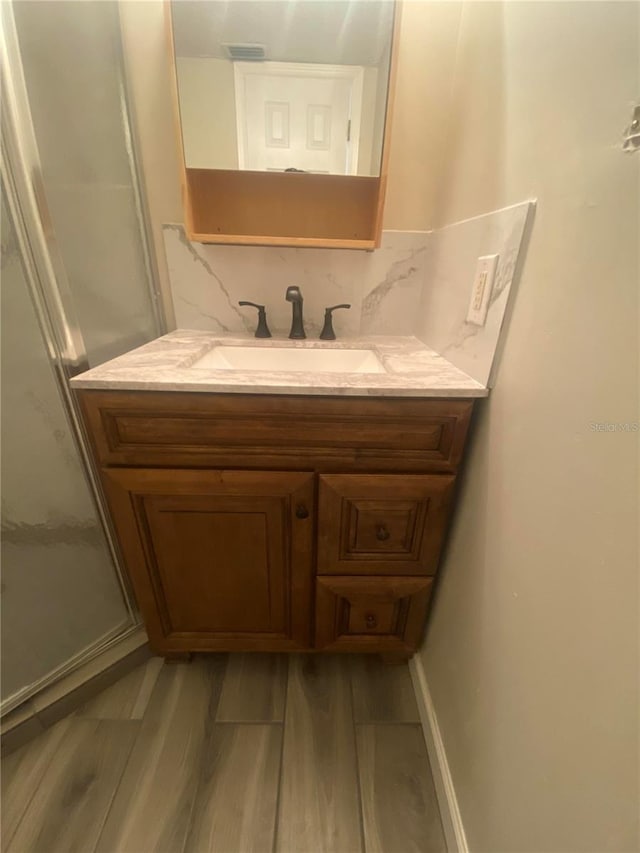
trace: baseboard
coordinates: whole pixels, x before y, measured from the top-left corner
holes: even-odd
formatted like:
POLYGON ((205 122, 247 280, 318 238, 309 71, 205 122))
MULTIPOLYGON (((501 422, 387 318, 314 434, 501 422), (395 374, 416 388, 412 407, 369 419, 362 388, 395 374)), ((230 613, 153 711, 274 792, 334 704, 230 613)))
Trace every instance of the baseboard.
POLYGON ((445 750, 422 662, 418 655, 414 655, 409 665, 431 767, 447 845, 448 853, 470 853, 445 750))
POLYGON ((112 644, 104 651, 47 687, 1 718, 1 750, 3 755, 13 751, 40 734, 63 717, 72 713, 80 706, 151 657, 146 633, 143 628, 138 628, 128 634, 118 642, 112 644))

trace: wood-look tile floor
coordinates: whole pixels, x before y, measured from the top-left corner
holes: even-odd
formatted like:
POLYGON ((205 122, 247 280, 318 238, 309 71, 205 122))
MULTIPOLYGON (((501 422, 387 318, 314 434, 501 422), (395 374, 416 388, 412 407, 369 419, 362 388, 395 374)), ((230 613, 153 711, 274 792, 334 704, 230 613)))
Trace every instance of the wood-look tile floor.
POLYGON ((2 850, 11 853, 152 853, 273 853, 428 853, 446 848, 408 667, 383 665, 376 657, 354 656, 217 655, 197 657, 193 662, 167 665, 154 658, 2 762, 2 850))

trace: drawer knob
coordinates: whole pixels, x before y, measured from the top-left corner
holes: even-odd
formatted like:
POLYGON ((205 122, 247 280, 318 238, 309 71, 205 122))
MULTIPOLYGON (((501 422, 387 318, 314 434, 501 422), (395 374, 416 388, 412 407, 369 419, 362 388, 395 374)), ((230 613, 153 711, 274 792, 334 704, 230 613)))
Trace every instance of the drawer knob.
POLYGON ((295 514, 298 519, 305 519, 309 517, 309 512, 307 508, 304 504, 300 503, 297 506, 295 514))
POLYGON ((365 622, 367 629, 375 629, 377 625, 377 620, 375 614, 367 613, 365 616, 365 622))
POLYGON ((378 524, 376 527, 376 536, 379 541, 384 541, 390 539, 390 534, 386 527, 382 524, 378 524))

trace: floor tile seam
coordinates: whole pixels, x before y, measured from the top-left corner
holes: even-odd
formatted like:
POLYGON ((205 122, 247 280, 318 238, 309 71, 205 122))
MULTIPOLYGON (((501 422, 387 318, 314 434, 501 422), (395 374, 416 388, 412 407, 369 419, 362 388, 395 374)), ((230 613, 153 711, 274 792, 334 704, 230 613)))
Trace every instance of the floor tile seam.
MULTIPOLYGON (((425 764, 425 771, 430 781, 430 787, 434 794, 435 813, 440 827, 442 837, 446 845, 446 840, 440 806, 435 791, 435 784, 433 776, 433 771, 429 754, 425 744, 424 754, 425 764)), ((421 723, 415 724, 407 723, 391 724, 387 723, 382 725, 375 723, 366 723, 358 725, 358 728, 363 729, 370 728, 374 729, 383 728, 389 728, 390 725, 394 725, 399 728, 410 728, 419 729, 423 737, 424 733, 421 723)))
POLYGON ((360 832, 361 850, 366 852, 366 840, 364 820, 364 806, 362 792, 362 787, 360 777, 360 759, 357 732, 357 727, 355 719, 354 685, 353 680, 353 667, 348 665, 348 670, 349 688, 354 747, 357 794, 359 806, 359 826, 360 832))
POLYGON ((224 682, 229 661, 229 654, 224 655, 224 669, 220 677, 220 683, 215 702, 207 705, 207 711, 210 712, 209 721, 210 727, 205 735, 199 761, 197 765, 197 778, 189 808, 189 813, 185 823, 185 829, 181 846, 175 853, 184 853, 193 828, 193 819, 197 801, 204 782, 205 765, 202 758, 208 755, 210 746, 216 730, 216 717, 224 688, 224 682))
POLYGON ((421 727, 421 721, 400 721, 384 720, 380 721, 376 720, 371 720, 369 721, 355 721, 355 727, 376 726, 394 726, 421 727))
MULTIPOLYGON (((66 734, 66 731, 51 754, 40 774, 36 784, 30 788, 30 794, 24 807, 21 815, 10 838, 8 839, 4 837, 4 830, 2 833, 2 850, 8 849, 12 840, 17 833, 23 822, 29 808, 34 798, 43 779, 60 748, 66 734)), ((73 714, 65 718, 67 730, 71 725, 73 714)), ((56 724, 59 725, 64 721, 60 720, 48 729, 49 735, 56 724)), ((31 748, 35 741, 30 741, 25 747, 31 748)), ((46 733, 44 732, 38 737, 41 737, 46 733)))
POLYGON ((284 750, 286 730, 287 713, 289 702, 289 692, 291 673, 291 656, 288 655, 286 661, 285 695, 283 706, 283 713, 279 764, 278 773, 278 788, 276 796, 276 800, 273 835, 272 853, 277 853, 277 849, 280 820, 281 800, 284 770, 284 750))
POLYGON ((232 725, 241 726, 239 725, 248 726, 284 726, 284 719, 282 720, 215 720, 213 724, 215 726, 225 726, 232 725))
POLYGON ((132 723, 135 724, 137 730, 135 735, 131 740, 130 746, 122 763, 122 767, 117 782, 114 786, 108 805, 104 812, 104 816, 99 830, 97 833, 95 843, 92 849, 86 849, 86 853, 95 853, 99 846, 106 824, 122 782, 132 754, 142 729, 142 720, 119 720, 115 721, 109 720, 99 722, 108 722, 127 723, 130 728, 132 723))

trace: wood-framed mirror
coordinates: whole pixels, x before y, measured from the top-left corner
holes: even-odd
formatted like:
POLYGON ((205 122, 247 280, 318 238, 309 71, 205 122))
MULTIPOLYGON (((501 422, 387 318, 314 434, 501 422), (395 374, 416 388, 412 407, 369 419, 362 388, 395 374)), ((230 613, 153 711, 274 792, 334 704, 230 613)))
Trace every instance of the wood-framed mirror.
POLYGON ((393 0, 169 0, 165 3, 178 139, 182 156, 182 187, 186 229, 192 241, 260 245, 325 246, 372 249, 379 243, 386 178, 386 163, 399 22, 398 3, 393 0))

